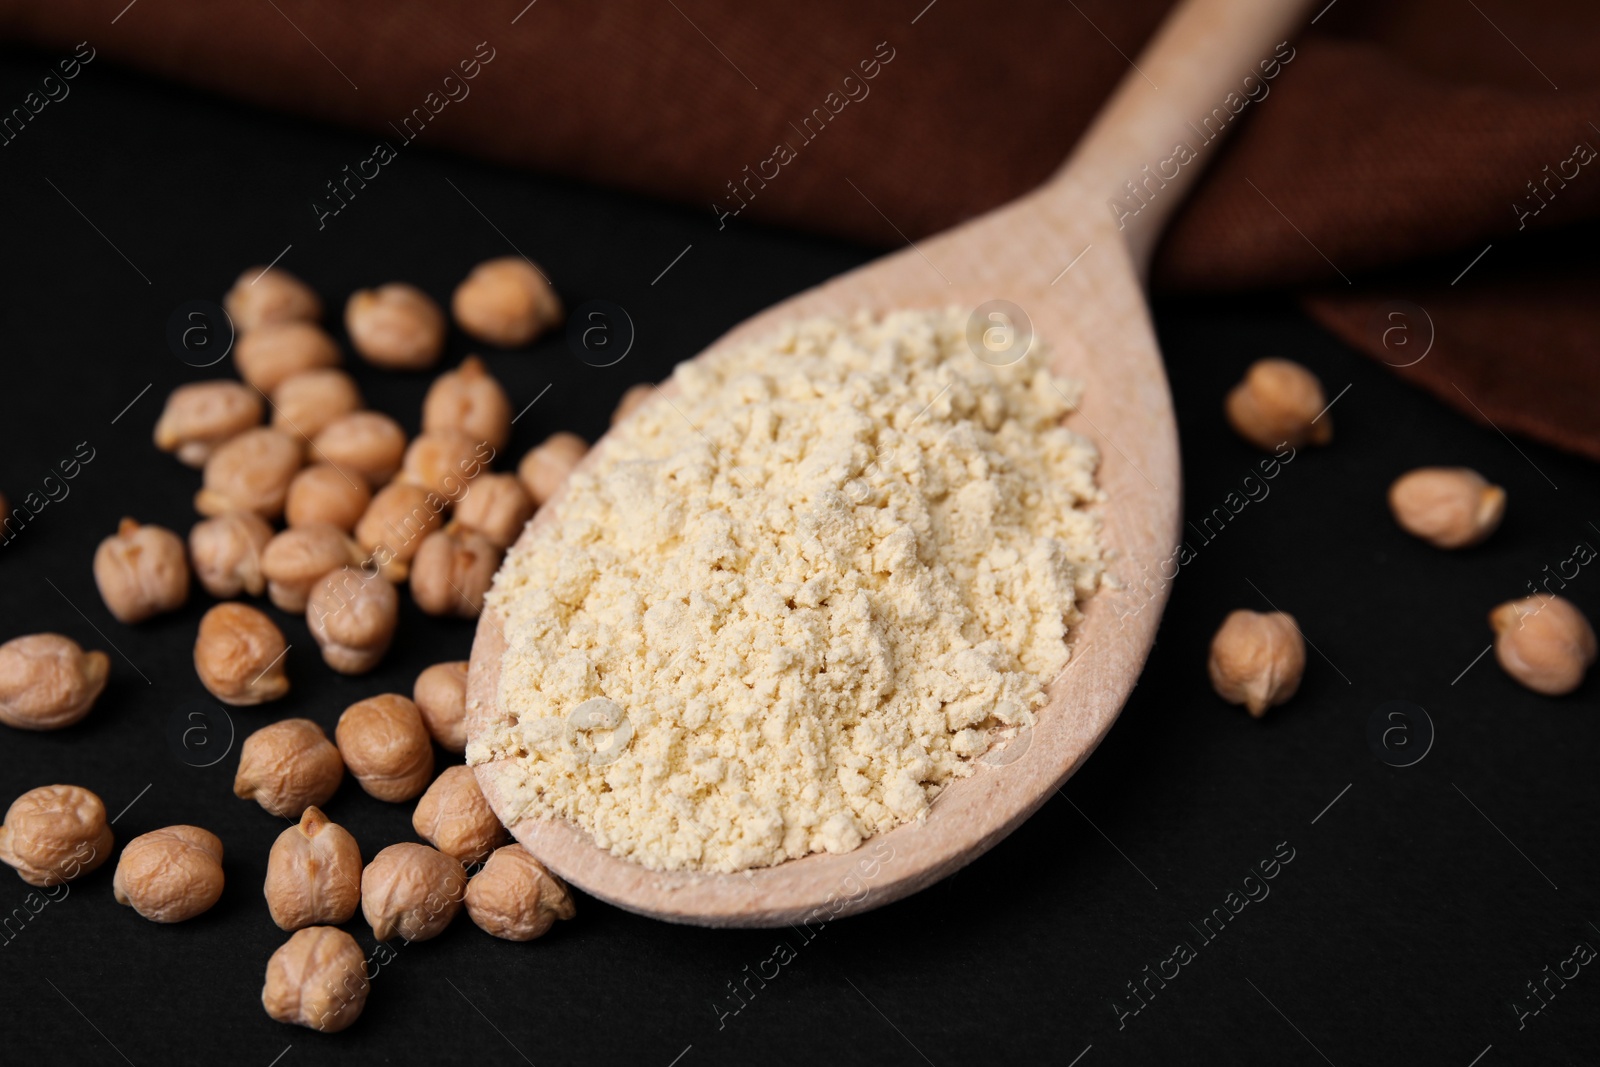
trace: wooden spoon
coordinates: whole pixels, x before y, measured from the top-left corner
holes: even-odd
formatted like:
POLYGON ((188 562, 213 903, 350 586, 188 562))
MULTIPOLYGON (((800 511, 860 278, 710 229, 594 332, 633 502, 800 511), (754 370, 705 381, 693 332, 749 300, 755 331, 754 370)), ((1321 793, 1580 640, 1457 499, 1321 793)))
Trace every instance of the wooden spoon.
MULTIPOLYGON (((767 868, 734 874, 655 871, 597 848, 588 834, 569 821, 525 818, 510 827, 517 839, 561 877, 611 904, 665 920, 711 926, 815 924, 891 902, 952 873, 992 847, 1061 787, 1104 737, 1140 675, 1178 564, 1180 477, 1175 419, 1141 283, 1161 228, 1199 172, 1248 90, 1258 92, 1264 67, 1310 5, 1308 0, 1188 0, 1171 14, 1060 172, 1036 192, 967 224, 833 279, 749 319, 721 339, 714 348, 770 333, 780 322, 809 316, 957 305, 973 309, 998 298, 1017 307, 1054 354, 1054 371, 1086 383, 1083 405, 1068 421, 1102 450, 1103 540, 1115 579, 1084 604, 1084 620, 1072 631, 1070 664, 1052 684, 1036 725, 943 792, 925 819, 872 838, 850 854, 814 854, 767 868)), ((468 682, 468 733, 475 738, 498 717, 497 692, 504 643, 503 620, 487 609, 477 629, 468 682)), ((504 765, 493 762, 476 768, 489 804, 503 814, 504 765)), ((992 321, 1000 331, 1025 329, 1018 315, 992 321)), ((532 524, 559 521, 559 497, 532 524)))

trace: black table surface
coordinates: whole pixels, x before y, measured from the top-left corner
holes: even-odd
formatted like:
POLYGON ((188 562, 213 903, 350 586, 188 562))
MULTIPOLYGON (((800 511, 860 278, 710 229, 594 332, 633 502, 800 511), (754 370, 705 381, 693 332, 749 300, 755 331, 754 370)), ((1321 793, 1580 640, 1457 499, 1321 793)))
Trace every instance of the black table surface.
MULTIPOLYGON (((225 841, 228 888, 212 911, 178 926, 153 925, 113 901, 110 862, 43 907, 0 870, 0 1061, 17 1064, 601 1063, 874 1062, 1483 1064, 1600 1063, 1600 945, 1596 677, 1565 699, 1544 699, 1515 685, 1488 654, 1487 610, 1562 571, 1570 599, 1600 619, 1600 570, 1571 563, 1578 545, 1600 545, 1600 478, 1592 464, 1474 425, 1327 336, 1280 296, 1157 302, 1156 315, 1182 430, 1186 517, 1196 523, 1243 489, 1260 456, 1225 427, 1221 397, 1253 359, 1280 354, 1306 363, 1336 395, 1334 445, 1302 452, 1223 526, 1196 531, 1142 681, 1098 753, 1021 828, 970 867, 903 902, 808 930, 712 931, 645 920, 579 894, 577 918, 533 944, 498 942, 463 918, 434 942, 394 945, 355 1027, 329 1036, 272 1022, 258 1003, 266 960, 285 937, 269 920, 260 892, 268 848, 285 824, 230 792, 239 738, 290 713, 332 726, 344 706, 380 691, 408 692, 423 665, 468 655, 474 627, 404 609, 396 645, 376 672, 352 679, 324 668, 301 619, 274 612, 290 641, 288 699, 214 720, 210 749, 173 740, 203 692, 190 662, 197 620, 213 601, 199 589, 181 611, 131 628, 113 620, 95 592, 90 557, 124 514, 187 531, 199 476, 153 448, 150 432, 167 391, 228 368, 192 368, 167 341, 172 316, 190 300, 216 301, 242 268, 278 257, 337 309, 352 289, 403 278, 442 298, 477 260, 522 251, 548 269, 569 309, 598 298, 626 308, 637 338, 621 363, 591 367, 558 334, 487 360, 519 408, 512 457, 560 428, 595 438, 627 385, 658 378, 749 314, 875 255, 872 251, 736 222, 719 232, 711 214, 431 153, 420 138, 319 230, 312 203, 330 179, 368 155, 374 138, 256 111, 133 76, 97 61, 0 151, 5 217, 0 492, 55 497, 0 550, 0 639, 50 629, 112 653, 111 683, 90 717, 70 730, 0 735, 0 798, 55 781, 82 784, 104 797, 119 841, 175 822, 206 825, 225 841), (1204 673, 1209 637, 1230 609, 1289 610, 1313 646, 1300 694, 1259 722, 1216 698, 1204 673), (1509 491, 1504 527, 1479 549, 1441 553, 1401 533, 1386 513, 1385 486, 1421 464, 1469 464, 1509 491), (57 465, 93 452, 68 482, 57 465)), ((375 802, 348 779, 327 808, 372 853, 412 835, 409 805, 375 802)), ((368 401, 416 432, 428 379, 351 363, 368 401)), ((0 57, 0 103, 19 103, 57 57, 13 50, 0 57)), ((369 952, 376 944, 359 918, 346 926, 369 952)), ((452 335, 447 363, 473 349, 452 335)))

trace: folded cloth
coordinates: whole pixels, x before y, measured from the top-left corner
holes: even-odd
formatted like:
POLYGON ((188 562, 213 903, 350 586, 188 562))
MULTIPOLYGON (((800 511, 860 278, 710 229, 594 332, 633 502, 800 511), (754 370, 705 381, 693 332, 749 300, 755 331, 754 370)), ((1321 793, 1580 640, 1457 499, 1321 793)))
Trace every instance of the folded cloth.
MULTIPOLYGON (((1167 0, 914 1, 866 10, 847 0, 764 6, 729 0, 619 0, 600 6, 569 0, 345 0, 287 0, 226 6, 181 0, 122 7, 122 0, 0 0, 0 34, 59 51, 83 41, 110 60, 259 104, 493 159, 700 205, 723 227, 757 218, 891 246, 943 229, 1026 192, 1058 166, 1167 9, 1167 0)), ((1569 0, 1331 1, 1278 57, 1274 78, 1241 83, 1242 105, 1226 146, 1171 229, 1152 271, 1158 289, 1187 291, 1293 287, 1326 327, 1477 420, 1600 460, 1597 270, 1587 263, 1497 271, 1540 233, 1567 230, 1600 214, 1600 65, 1594 62, 1600 6, 1569 0), (1426 318, 1431 349, 1418 363, 1394 353, 1397 299, 1411 329, 1426 318)))

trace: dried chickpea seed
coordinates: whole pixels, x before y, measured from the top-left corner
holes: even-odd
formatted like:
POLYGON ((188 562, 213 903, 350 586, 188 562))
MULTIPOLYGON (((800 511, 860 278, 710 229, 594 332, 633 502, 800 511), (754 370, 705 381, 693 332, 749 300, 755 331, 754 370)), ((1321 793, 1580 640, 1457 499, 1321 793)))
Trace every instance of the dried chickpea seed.
POLYGON ((430 387, 424 401, 422 426, 424 433, 453 432, 462 434, 474 441, 485 441, 496 450, 504 448, 510 437, 513 412, 510 401, 503 387, 489 372, 482 359, 474 355, 466 358, 457 369, 441 375, 430 387))
POLYGON ((445 319, 437 304, 418 288, 404 283, 390 283, 373 290, 361 290, 351 295, 345 309, 346 328, 352 343, 360 355, 376 366, 394 370, 421 370, 435 365, 444 350, 445 319))
POLYGON ((580 436, 565 432, 559 432, 552 435, 525 455, 518 466, 518 476, 536 506, 541 506, 553 496, 588 451, 589 446, 580 436))
POLYGON ((474 923, 492 936, 513 941, 528 941, 543 936, 559 920, 569 920, 575 916, 575 905, 565 884, 547 869, 520 844, 509 844, 495 850, 481 871, 468 882, 465 898, 466 911, 474 923))
POLYGON ((158 923, 182 922, 206 911, 218 901, 224 888, 223 845, 213 833, 191 825, 175 825, 138 836, 124 847, 112 881, 116 902, 131 906, 140 916, 158 923))
POLYGON ((348 475, 329 463, 318 463, 300 470, 290 482, 285 505, 285 520, 291 528, 326 523, 346 532, 351 532, 371 502, 371 492, 364 478, 357 475, 348 475))
POLYGON ((1467 468, 1434 468, 1418 468, 1397 479, 1390 488, 1388 498, 1395 519, 1407 532, 1440 548, 1451 549, 1476 545, 1492 534, 1503 518, 1507 496, 1502 488, 1489 484, 1479 473, 1467 468))
POLYGON ((95 793, 76 785, 52 785, 35 788, 17 798, 11 805, 0 828, 0 860, 15 869, 26 883, 40 887, 60 885, 95 869, 110 857, 114 843, 103 803, 95 793))
POLYGON ((1228 615, 1212 642, 1208 667, 1212 684, 1218 695, 1231 704, 1243 704, 1253 717, 1261 718, 1269 707, 1283 703, 1293 696, 1298 687, 1305 665, 1304 642, 1293 616, 1277 612, 1264 614, 1246 610, 1236 610, 1228 615))
POLYGON ((380 574, 368 574, 349 568, 342 568, 327 575, 315 585, 306 607, 307 625, 328 666, 343 674, 362 674, 376 667, 390 646, 398 622, 399 598, 394 586, 380 574))
POLYGON ((377 493, 355 528, 355 538, 362 552, 368 555, 384 577, 397 582, 405 579, 424 538, 441 527, 447 501, 437 494, 418 486, 397 482, 386 486, 377 493))
POLYGON ((263 414, 261 398, 255 390, 239 382, 225 379, 192 383, 178 387, 169 396, 154 431, 154 443, 162 451, 174 454, 186 466, 201 468, 218 445, 260 424, 263 414))
POLYGON ((167 529, 153 525, 142 525, 130 518, 124 518, 115 535, 104 539, 97 548, 93 564, 95 580, 106 606, 120 622, 131 624, 181 607, 187 599, 189 588, 189 568, 183 540, 167 529))
POLYGON ((477 618, 504 552, 481 534, 453 522, 443 529, 430 534, 424 539, 410 567, 410 586, 413 598, 424 612, 434 615, 453 615, 465 618, 477 618))
POLYGON ((528 343, 547 328, 559 322, 562 316, 561 304, 544 275, 530 262, 520 257, 503 257, 479 263, 453 293, 452 310, 457 322, 466 333, 483 342, 505 348, 517 347, 528 343))
POLYGON ((467 882, 465 870, 459 861, 425 845, 407 842, 390 845, 378 853, 362 873, 362 911, 377 940, 386 941, 397 934, 408 941, 428 940, 441 933, 461 910, 467 882))
POLYGON ((405 451, 399 482, 419 486, 454 502, 466 493, 469 482, 482 473, 495 454, 495 450, 486 442, 481 442, 454 431, 437 431, 420 434, 405 451))
POLYGON ((268 583, 268 592, 273 604, 284 612, 304 613, 313 586, 331 571, 359 562, 360 554, 355 541, 337 527, 330 524, 313 524, 287 529, 274 536, 263 551, 261 566, 268 583))
POLYGON ((239 337, 233 349, 235 367, 242 379, 268 397, 279 385, 293 376, 309 371, 337 366, 341 361, 339 350, 333 339, 314 323, 296 320, 266 324, 239 337))
POLYGON ((333 797, 342 781, 345 767, 339 752, 317 723, 305 718, 291 718, 262 727, 247 737, 240 751, 240 760, 233 786, 235 795, 242 799, 253 799, 267 812, 285 818, 300 818, 306 810, 326 803, 333 797))
POLYGON ((357 842, 346 829, 329 821, 318 807, 307 806, 298 824, 285 829, 277 838, 269 854, 264 892, 272 920, 282 929, 291 931, 314 925, 337 924, 350 920, 359 904, 362 863, 357 842))
POLYGON ((406 440, 404 432, 395 420, 378 412, 358 411, 335 419, 313 438, 311 453, 315 459, 330 464, 354 478, 364 479, 371 487, 383 486, 399 470, 406 450, 406 440))
POLYGON ((436 664, 422 671, 414 685, 413 701, 418 706, 429 732, 440 746, 455 753, 464 752, 466 744, 465 705, 469 661, 456 661, 436 664))
POLYGON ((0 645, 0 722, 17 729, 52 730, 71 726, 85 717, 104 688, 109 676, 109 657, 101 651, 84 652, 76 642, 59 634, 45 633, 20 636, 0 645))
POLYGON ((335 734, 338 747, 346 765, 367 793, 377 799, 394 802, 413 799, 425 791, 433 776, 433 752, 429 735, 419 710, 411 700, 398 694, 382 694, 354 703, 341 715, 335 734))
POLYGON ((494 849, 506 841, 509 835, 484 796, 472 768, 458 765, 447 768, 429 787, 417 804, 412 821, 416 833, 440 851, 466 864, 484 861, 494 849))
POLYGON ((1588 620, 1570 601, 1558 596, 1542 594, 1500 604, 1488 617, 1494 633, 1496 658, 1504 670, 1525 687, 1543 695, 1560 696, 1577 689, 1597 655, 1596 635, 1588 620))
POLYGON ((308 443, 334 420, 363 408, 363 399, 355 382, 349 375, 338 369, 326 368, 301 372, 283 380, 272 392, 272 426, 308 443))
POLYGON ((625 419, 651 398, 657 387, 649 383, 639 383, 630 387, 621 398, 611 417, 610 425, 615 426, 625 419))
POLYGON ((331 1033, 344 1030, 358 1020, 371 990, 364 951, 350 934, 333 926, 313 926, 298 931, 269 958, 262 994, 263 1007, 273 1020, 331 1033))
POLYGON ((1243 380, 1228 394, 1225 407, 1227 417, 1234 430, 1251 443, 1266 450, 1273 450, 1284 444, 1297 448, 1306 444, 1326 445, 1332 439, 1332 421, 1325 411, 1326 403, 1320 382, 1309 370, 1297 363, 1284 359, 1262 359, 1251 365, 1243 380))
POLYGON ((473 481, 465 494, 455 504, 454 518, 457 523, 482 535, 498 548, 504 549, 513 544, 535 512, 535 505, 517 476, 505 473, 482 474, 473 481))
POLYGON ((294 275, 280 268, 251 267, 242 273, 224 298, 224 308, 237 330, 243 333, 271 324, 289 321, 315 322, 321 315, 321 302, 312 289, 294 275))
POLYGON ((261 555, 273 535, 272 527, 261 517, 249 511, 230 510, 196 524, 189 533, 189 553, 197 578, 211 595, 220 599, 236 597, 243 593, 255 596, 264 592, 266 580, 261 570, 261 555))
POLYGON ((280 698, 290 689, 284 663, 287 646, 281 632, 266 614, 249 606, 232 602, 215 605, 202 617, 194 650, 194 663, 201 682, 217 699, 234 706, 251 706, 280 698))
POLYGON ((283 513, 289 483, 302 464, 302 449, 294 437, 272 428, 260 427, 234 437, 217 448, 205 464, 204 483, 195 498, 196 511, 205 516, 215 516, 229 510, 247 510, 271 521, 283 513))

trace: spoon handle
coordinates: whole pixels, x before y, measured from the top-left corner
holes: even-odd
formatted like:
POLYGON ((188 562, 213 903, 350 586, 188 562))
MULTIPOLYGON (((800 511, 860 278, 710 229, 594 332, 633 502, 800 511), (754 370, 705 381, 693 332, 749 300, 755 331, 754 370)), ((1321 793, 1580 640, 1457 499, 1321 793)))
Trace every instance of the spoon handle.
POLYGON ((1294 50, 1288 39, 1316 0, 1185 0, 1171 12, 1135 62, 1066 163, 1045 189, 1060 188, 1076 203, 1100 204, 1126 244, 1141 279, 1147 274, 1151 254, 1168 218, 1214 153, 1223 135, 1270 94, 1273 82, 1293 60, 1294 50))

